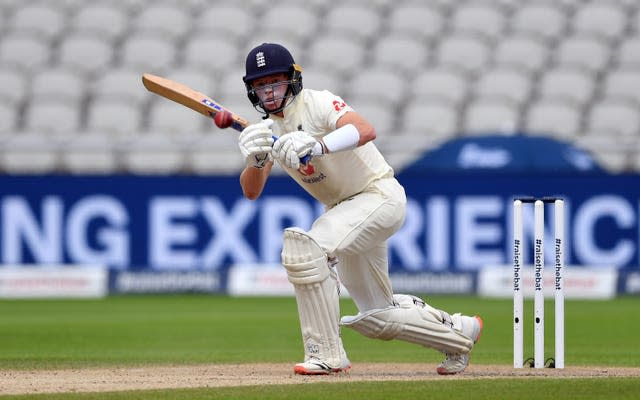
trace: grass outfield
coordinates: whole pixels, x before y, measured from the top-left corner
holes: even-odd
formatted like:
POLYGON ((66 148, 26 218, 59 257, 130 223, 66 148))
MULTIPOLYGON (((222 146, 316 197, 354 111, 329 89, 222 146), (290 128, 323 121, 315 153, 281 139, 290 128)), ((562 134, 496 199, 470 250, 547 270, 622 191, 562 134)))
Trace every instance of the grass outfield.
MULTIPOLYGON (((40 300, 0 301, 0 370, 195 364, 272 362, 292 364, 301 359, 302 353, 295 300, 291 298, 239 298, 193 295, 189 296, 134 296, 112 297, 101 300, 40 300)), ((544 394, 586 388, 584 398, 624 398, 631 390, 635 397, 640 389, 640 381, 635 378, 607 378, 600 379, 528 379, 452 381, 445 384, 441 382, 314 383, 308 397, 309 384, 261 387, 259 394, 252 388, 190 389, 51 396, 46 398, 134 398, 139 399, 250 398, 311 398, 327 396, 342 398, 384 398, 401 398, 397 391, 405 393, 430 391, 429 398, 435 399, 436 392, 454 390, 469 391, 468 398, 496 398, 494 388, 503 387, 507 397, 532 398, 553 398, 544 394)), ((636 345, 640 322, 637 317, 640 298, 625 297, 610 301, 566 301, 566 366, 640 366, 640 346, 636 345)), ((428 303, 451 312, 479 313, 486 322, 482 340, 474 351, 473 364, 512 364, 512 301, 481 299, 474 297, 429 297, 428 303)), ((438 352, 401 342, 384 342, 366 338, 345 328, 342 336, 355 369, 364 362, 437 363, 443 358, 438 352)), ((532 354, 532 303, 527 301, 525 319, 525 355, 532 354)), ((553 333, 553 301, 546 304, 547 357, 552 357, 553 333)), ((344 300, 342 315, 356 312, 352 302, 344 300)), ((43 398, 35 396, 10 396, 5 398, 43 398)), ((572 398, 569 391, 563 397, 572 398)))

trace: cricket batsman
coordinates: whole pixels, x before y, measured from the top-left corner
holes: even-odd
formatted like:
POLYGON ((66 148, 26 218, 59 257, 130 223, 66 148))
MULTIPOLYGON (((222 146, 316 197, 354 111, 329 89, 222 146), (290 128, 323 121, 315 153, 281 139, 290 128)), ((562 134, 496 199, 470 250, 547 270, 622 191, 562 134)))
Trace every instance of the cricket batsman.
POLYGON ((394 177, 394 172, 373 143, 376 133, 375 128, 334 93, 303 88, 301 69, 287 49, 275 43, 263 43, 250 51, 246 59, 246 74, 243 78, 249 99, 257 110, 264 115, 264 120, 249 126, 239 135, 239 147, 247 163, 240 176, 240 183, 244 196, 256 200, 262 193, 275 159, 289 176, 325 207, 323 214, 317 218, 308 231, 295 227, 284 229, 282 263, 294 287, 304 347, 304 360, 294 366, 295 373, 305 375, 331 374, 349 370, 351 366, 340 337, 340 326, 349 327, 368 337, 386 340, 397 339, 432 348, 445 354, 446 358, 437 368, 437 372, 444 375, 461 373, 468 365, 470 352, 480 337, 483 325, 480 317, 451 314, 428 305, 418 297, 393 293, 388 271, 387 239, 402 227, 405 216, 406 200, 404 189, 394 177), (338 275, 359 310, 357 315, 340 317, 338 275), (310 164, 300 161, 311 156, 310 164))

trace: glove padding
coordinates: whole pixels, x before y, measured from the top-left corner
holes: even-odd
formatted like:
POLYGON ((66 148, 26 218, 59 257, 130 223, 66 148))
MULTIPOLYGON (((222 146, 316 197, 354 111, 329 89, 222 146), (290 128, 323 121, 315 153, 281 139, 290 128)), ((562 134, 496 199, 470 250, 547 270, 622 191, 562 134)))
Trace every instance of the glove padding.
POLYGON ((283 135, 275 141, 272 151, 272 157, 277 159, 288 168, 298 169, 300 166, 300 158, 301 158, 311 153, 314 148, 318 143, 316 139, 307 132, 299 131, 295 131, 283 135))
POLYGON ((238 140, 240 151, 245 158, 248 166, 259 168, 263 168, 267 163, 273 159, 271 155, 273 143, 274 145, 273 133, 270 127, 274 122, 269 119, 250 125, 243 130, 240 135, 238 140))

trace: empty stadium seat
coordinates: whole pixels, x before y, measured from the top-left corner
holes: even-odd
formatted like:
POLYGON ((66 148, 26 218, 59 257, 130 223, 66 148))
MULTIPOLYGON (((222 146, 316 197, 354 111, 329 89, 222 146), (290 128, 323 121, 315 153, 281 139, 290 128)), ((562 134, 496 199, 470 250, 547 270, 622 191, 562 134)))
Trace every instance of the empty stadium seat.
POLYGON ((630 36, 622 40, 618 47, 616 51, 616 61, 619 66, 627 66, 636 68, 640 68, 640 35, 636 34, 636 36, 630 36))
POLYGON ((58 53, 58 65, 62 67, 68 68, 82 74, 88 74, 106 70, 111 68, 114 55, 113 47, 100 36, 91 36, 86 34, 78 33, 65 37, 59 46, 58 53))
POLYGON ((606 97, 628 97, 640 103, 640 69, 624 67, 609 71, 604 79, 603 86, 603 95, 606 97))
POLYGON ((481 97, 501 97, 514 103, 520 105, 529 99, 532 88, 532 79, 528 74, 521 72, 518 68, 502 67, 498 67, 489 70, 483 73, 476 82, 474 89, 474 95, 481 97))
POLYGON ((461 4, 457 6, 450 18, 450 27, 453 32, 464 32, 484 36, 490 39, 494 39, 503 33, 506 25, 506 20, 505 16, 499 8, 492 6, 487 3, 472 3, 466 4, 461 4))
POLYGON ((596 2, 582 5, 576 12, 572 19, 573 21, 573 31, 577 34, 592 35, 596 35, 608 40, 615 40, 622 34, 626 27, 627 19, 624 9, 620 6, 613 3, 602 2, 604 3, 596 2))
POLYGON ((67 135, 75 133, 79 130, 81 120, 80 109, 77 102, 69 102, 57 97, 51 97, 47 98, 40 98, 32 100, 27 108, 24 119, 25 130, 49 134, 67 135))
POLYGON ((595 92, 595 85, 596 81, 593 75, 586 72, 582 69, 576 68, 559 67, 545 71, 538 84, 540 97, 564 98, 581 106, 590 102, 595 92))
POLYGON ((507 98, 491 97, 479 97, 467 105, 462 124, 462 134, 467 135, 490 134, 497 134, 497 133, 510 135, 516 133, 519 125, 519 111, 517 105, 507 98))
MULTIPOLYGON (((148 2, 147 0, 118 0, 114 1, 110 0, 106 0, 107 3, 113 4, 121 8, 125 11, 130 15, 132 15, 140 11, 148 2)), ((73 1, 75 0, 70 0, 73 1)))
POLYGON ((377 40, 376 44, 371 51, 374 65, 380 67, 387 67, 406 74, 412 74, 419 70, 428 64, 428 52, 426 47, 423 42, 410 36, 390 35, 377 40))
POLYGON ((30 4, 26 2, 26 4, 18 6, 13 12, 8 22, 9 31, 16 32, 34 33, 40 36, 51 40, 58 36, 65 28, 66 18, 63 8, 55 5, 48 5, 44 2, 30 4))
POLYGON ((15 68, 0 68, 0 102, 8 102, 15 105, 23 101, 26 97, 28 84, 28 80, 24 73, 15 68))
MULTIPOLYGON (((365 6, 369 6, 379 12, 385 11, 392 6, 400 2, 396 0, 343 0, 343 3, 348 5, 365 6)), ((318 2, 323 0, 314 0, 318 2)))
POLYGON ((578 67, 586 69, 594 73, 602 71, 608 65, 611 55, 611 51, 608 43, 596 37, 586 36, 570 36, 564 38, 559 44, 555 51, 555 58, 557 65, 578 67))
POLYGON ((528 108, 523 118, 523 124, 524 132, 533 135, 546 135, 556 137, 563 139, 574 139, 579 133, 581 126, 581 110, 575 105, 562 99, 542 99, 531 104, 528 108))
POLYGON ((530 73, 536 73, 542 69, 548 61, 549 57, 549 49, 545 43, 534 36, 528 35, 515 35, 504 38, 497 43, 494 50, 493 59, 496 66, 509 66, 519 68, 530 73))
POLYGON ((104 98, 106 99, 95 99, 88 105, 87 130, 92 133, 101 133, 117 135, 134 135, 138 133, 142 123, 140 111, 135 103, 131 103, 118 99, 104 98))
POLYGON ((365 50, 362 45, 355 41, 343 36, 337 35, 329 35, 316 38, 311 45, 307 52, 306 58, 307 62, 315 68, 324 68, 335 73, 342 74, 349 74, 354 72, 362 67, 365 56, 365 50))
POLYGON ((197 32, 209 33, 214 37, 217 35, 238 43, 247 36, 250 31, 254 26, 254 16, 250 8, 234 2, 234 4, 226 4, 214 7, 208 7, 201 13, 195 17, 194 27, 197 32))
POLYGON ((410 79, 411 96, 416 99, 435 99, 439 98, 445 100, 450 103, 458 105, 462 103, 469 91, 469 85, 467 77, 462 71, 446 67, 437 67, 432 69, 424 70, 415 77, 415 79, 410 79))
POLYGON ((436 7, 421 2, 419 3, 401 3, 391 8, 390 14, 387 18, 389 31, 392 34, 400 34, 413 36, 423 41, 430 40, 436 40, 443 30, 446 22, 446 19, 441 11, 436 7))
POLYGON ((353 99, 355 95, 359 98, 377 102, 385 105, 391 107, 400 102, 406 94, 406 79, 400 74, 391 69, 385 68, 373 68, 364 70, 356 74, 347 84, 346 91, 353 99))
POLYGON ((425 150, 434 148, 451 138, 450 136, 437 134, 431 131, 428 135, 421 133, 405 133, 393 135, 380 135, 376 138, 374 143, 382 152, 388 160, 388 161, 395 169, 398 162, 402 162, 404 166, 406 160, 413 160, 421 156, 425 150), (406 143, 412 143, 409 148, 406 143), (403 154, 409 157, 402 157, 403 154))
POLYGON ((185 166, 184 153, 178 145, 178 142, 170 136, 156 135, 139 135, 129 142, 126 147, 122 149, 121 157, 121 161, 128 171, 135 174, 166 174, 177 173, 185 166))
POLYGON ((380 15, 373 9, 365 4, 359 5, 339 4, 330 8, 323 19, 324 23, 325 34, 331 34, 356 39, 365 40, 374 36, 380 31, 381 21, 380 15))
POLYGON ((640 149, 636 148, 634 152, 633 151, 632 159, 627 172, 638 173, 636 172, 640 170, 640 149))
POLYGON ((51 47, 49 41, 33 33, 26 33, 11 33, 0 35, 0 64, 4 67, 11 67, 26 71, 33 71, 44 67, 50 62, 51 56, 51 47))
MULTIPOLYGON (((332 3, 328 2, 325 0, 309 0, 305 2, 305 7, 307 7, 314 12, 314 16, 323 15, 328 8, 332 6, 332 3)), ((299 0, 281 0, 276 4, 281 5, 288 5, 297 6, 300 4, 299 0)))
POLYGON ((57 98, 77 103, 81 101, 87 92, 86 83, 82 76, 70 70, 62 68, 52 68, 43 70, 33 76, 31 83, 31 98, 41 98, 45 97, 52 98, 57 98))
POLYGON ((433 101, 419 100, 421 101, 411 102, 404 108, 401 121, 402 131, 405 134, 418 134, 442 136, 444 135, 453 136, 458 132, 458 125, 459 113, 457 108, 449 103, 441 101, 433 101))
POLYGON ((602 132, 611 136, 613 141, 617 135, 633 135, 637 137, 640 133, 640 116, 637 103, 625 99, 613 98, 606 98, 597 102, 592 105, 586 118, 586 131, 593 135, 602 132))
POLYGON ((0 101, 0 136, 8 135, 12 134, 16 130, 18 123, 18 109, 14 103, 0 101))
POLYGON ((619 173, 628 172, 632 165, 629 159, 629 154, 616 150, 612 150, 605 148, 595 149, 592 153, 597 162, 607 170, 612 173, 619 173))
POLYGON ((76 134, 73 140, 69 140, 61 150, 60 157, 60 161, 61 167, 64 171, 77 174, 108 174, 122 172, 119 163, 117 142, 107 134, 88 133, 90 134, 76 134))
MULTIPOLYGON (((185 163, 188 170, 196 174, 227 174, 236 175, 245 167, 245 162, 238 148, 237 140, 230 134, 219 132, 212 132, 212 134, 204 135, 197 141, 192 144, 192 149, 187 153, 185 163)), ((273 172, 278 172, 279 168, 275 167, 273 172)))
POLYGON ((260 16, 258 27, 259 34, 264 35, 265 32, 275 33, 280 32, 294 40, 299 41, 305 40, 315 34, 320 21, 316 14, 308 8, 301 5, 288 4, 276 4, 266 10, 264 14, 260 16))
POLYGON ((633 0, 629 0, 631 1, 633 5, 630 9, 631 12, 629 16, 629 30, 635 32, 640 32, 640 10, 637 6, 637 3, 633 0), (635 13, 632 12, 635 11, 635 13))
POLYGON ((153 35, 145 34, 139 34, 127 38, 120 49, 120 65, 138 69, 149 72, 158 71, 162 71, 172 66, 175 60, 175 56, 178 48, 171 42, 153 35))
POLYGON ((46 134, 29 132, 11 136, 8 140, 4 142, 0 152, 0 166, 4 172, 12 174, 37 174, 50 173, 57 170, 59 166, 59 151, 61 147, 61 143, 51 136, 46 134))
POLYGON ((131 28, 136 31, 143 32, 148 32, 158 34, 163 34, 174 40, 179 38, 184 35, 190 28, 191 20, 191 16, 187 9, 182 5, 177 4, 162 3, 158 4, 150 3, 131 19, 131 28))
POLYGON ((144 89, 141 78, 141 71, 130 68, 114 68, 104 72, 94 81, 91 89, 93 97, 99 99, 104 98, 108 98, 113 101, 117 100, 125 102, 140 104, 146 100, 151 98, 152 95, 144 89))
POLYGON ((81 33, 95 34, 111 41, 121 36, 127 28, 128 22, 128 16, 123 8, 107 3, 96 3, 92 4, 82 4, 71 20, 71 25, 74 31, 81 33))
POLYGON ((633 157, 629 154, 633 154, 637 148, 637 141, 623 139, 632 139, 634 138, 618 137, 613 142, 611 136, 605 132, 593 132, 579 138, 576 144, 578 147, 590 153, 600 166, 609 172, 614 173, 624 172, 633 167, 633 157))
POLYGON ((182 66, 188 66, 216 71, 221 71, 241 64, 240 58, 243 62, 246 54, 240 54, 237 46, 232 42, 222 37, 211 36, 204 34, 190 37, 185 43, 182 57, 180 57, 180 62, 182 66))
POLYGON ((562 7, 551 2, 532 2, 532 4, 523 3, 522 6, 516 9, 510 19, 511 23, 511 28, 514 33, 520 33, 533 34, 545 40, 552 40, 556 39, 562 35, 566 28, 568 19, 562 7))
POLYGON ((437 50, 436 61, 443 66, 455 67, 471 73, 479 71, 486 66, 489 61, 490 51, 488 44, 483 40, 473 35, 463 35, 455 35, 446 37, 441 41, 437 50))

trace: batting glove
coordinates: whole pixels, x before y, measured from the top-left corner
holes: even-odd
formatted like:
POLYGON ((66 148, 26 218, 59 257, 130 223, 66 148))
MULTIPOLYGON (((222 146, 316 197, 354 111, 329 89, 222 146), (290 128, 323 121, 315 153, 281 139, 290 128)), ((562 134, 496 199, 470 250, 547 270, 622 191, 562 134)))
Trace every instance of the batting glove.
POLYGON ((274 142, 273 133, 270 127, 274 122, 269 119, 250 125, 243 130, 239 137, 239 147, 242 154, 245 158, 248 166, 256 168, 263 168, 268 162, 273 160, 271 153, 274 142))
POLYGON ((321 144, 312 136, 309 133, 301 131, 295 131, 283 135, 275 141, 272 151, 272 157, 279 160, 284 165, 289 168, 298 169, 300 166, 300 158, 301 158, 312 153, 313 149, 321 144))

